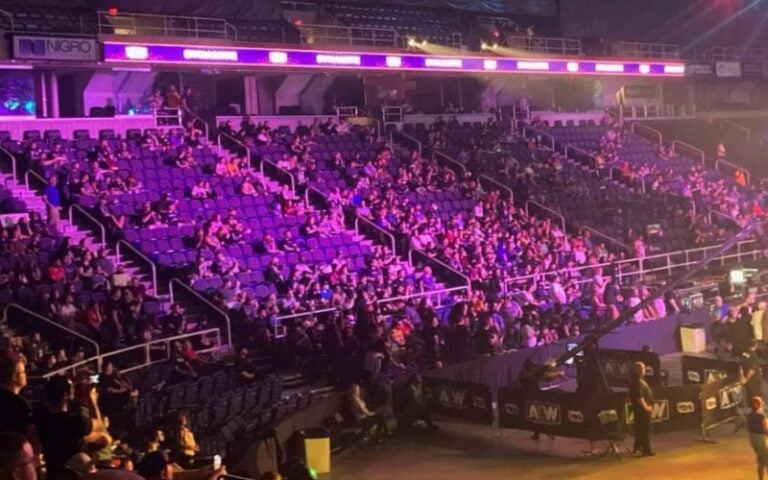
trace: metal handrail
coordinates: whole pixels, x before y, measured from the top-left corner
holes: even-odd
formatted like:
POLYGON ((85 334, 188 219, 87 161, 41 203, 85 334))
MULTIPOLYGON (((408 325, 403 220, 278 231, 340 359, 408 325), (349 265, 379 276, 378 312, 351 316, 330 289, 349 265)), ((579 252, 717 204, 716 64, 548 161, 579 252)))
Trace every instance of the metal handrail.
POLYGON ((718 216, 723 218, 738 225, 738 223, 737 219, 727 214, 717 210, 709 210, 707 213, 707 220, 709 224, 713 224, 712 223, 713 216, 718 216))
POLYGON ((338 25, 302 24, 299 28, 301 43, 305 43, 309 44, 310 37, 313 44, 324 43, 354 45, 358 45, 392 47, 397 47, 399 36, 396 30, 387 28, 338 25), (391 34, 391 40, 380 37, 377 33, 383 32, 391 34), (364 33, 371 33, 370 38, 360 35, 364 33))
POLYGON ((747 127, 730 120, 726 119, 721 121, 721 125, 728 125, 742 131, 746 133, 747 141, 751 141, 752 137, 752 130, 747 127))
POLYGON ((526 201, 525 208, 526 216, 530 217, 529 205, 533 205, 556 217, 560 220, 562 231, 566 233, 566 222, 564 216, 557 211, 538 202, 533 200, 526 201))
POLYGON ((6 155, 9 159, 11 163, 11 167, 14 181, 18 181, 17 172, 17 161, 15 156, 9 151, 0 144, 0 152, 6 155))
POLYGON ((151 361, 147 354, 147 361, 142 364, 120 370, 122 374, 168 360, 171 356, 169 346, 174 342, 194 337, 200 337, 215 334, 217 339, 217 346, 206 349, 196 350, 196 352, 201 353, 215 352, 221 347, 221 334, 219 328, 210 328, 204 330, 186 333, 178 335, 154 340, 141 344, 106 353, 101 356, 102 363, 108 358, 130 352, 130 351, 143 349, 149 353, 152 347, 161 344, 166 346, 166 358, 161 360, 151 361))
POLYGON ((663 144, 663 137, 662 133, 658 130, 641 123, 636 122, 632 122, 630 126, 630 132, 634 134, 640 134, 635 130, 641 129, 647 133, 656 137, 660 148, 663 144))
POLYGON ((388 261, 397 255, 396 247, 396 243, 394 235, 377 225, 370 220, 362 216, 357 215, 355 219, 355 230, 358 235, 362 235, 360 232, 360 222, 363 222, 386 236, 389 238, 390 247, 392 256, 388 261))
POLYGON ((124 239, 121 239, 116 242, 115 251, 116 249, 116 262, 121 264, 121 245, 125 245, 133 253, 149 264, 152 277, 152 285, 155 295, 159 295, 157 276, 157 265, 149 258, 124 239))
POLYGON ((588 226, 579 226, 580 229, 586 230, 597 236, 606 240, 624 249, 624 250, 631 251, 630 246, 623 242, 615 238, 588 226))
POLYGON ((267 164, 270 165, 279 171, 284 173, 289 176, 290 182, 291 190, 295 192, 296 190, 296 182, 295 177, 293 173, 279 166, 273 162, 268 160, 262 159, 260 163, 261 163, 262 167, 262 175, 264 171, 263 165, 267 164))
POLYGON ((551 148, 554 152, 556 148, 556 141, 555 137, 551 134, 545 131, 535 128, 525 127, 523 134, 525 137, 525 131, 527 130, 537 134, 541 135, 550 140, 551 148))
POLYGON ((514 36, 508 36, 503 43, 511 49, 542 53, 552 53, 566 55, 581 55, 581 40, 579 39, 560 37, 542 37, 536 36, 530 37, 523 35, 518 35, 514 36))
POLYGON ((414 265, 413 258, 413 254, 417 253, 423 256, 427 259, 436 263, 453 273, 462 278, 465 282, 469 294, 472 292, 472 283, 469 277, 452 267, 437 259, 418 249, 410 249, 408 255, 410 265, 414 265))
POLYGON ((193 121, 201 122, 204 128, 204 135, 206 139, 207 140, 211 140, 209 136, 210 132, 209 124, 199 116, 187 109, 185 109, 185 113, 191 117, 192 117, 193 121))
POLYGON ((160 32, 164 36, 169 37, 174 32, 186 32, 188 38, 201 38, 200 34, 216 33, 223 34, 223 39, 237 40, 237 31, 235 27, 221 18, 174 15, 166 15, 135 13, 120 13, 116 16, 111 16, 108 12, 98 11, 97 13, 99 34, 114 34, 114 28, 129 27, 135 36, 138 31, 153 32, 155 36, 160 32), (209 29, 201 29, 197 27, 199 21, 214 22, 221 24, 223 28, 219 30, 209 29), (169 20, 193 21, 194 28, 181 26, 169 26, 169 20), (162 26, 156 26, 152 24, 143 25, 137 24, 136 19, 162 20, 162 26), (229 27, 236 33, 234 39, 228 36, 229 27), (127 21, 131 23, 126 25, 117 22, 127 21), (114 23, 106 21, 104 19, 112 19, 114 23), (105 27, 109 30, 104 31, 105 27))
MULTIPOLYGON (((720 245, 710 246, 651 255, 641 258, 637 257, 605 263, 584 265, 571 269, 566 268, 510 278, 505 281, 506 285, 523 282, 541 277, 548 277, 575 273, 578 274, 598 268, 615 267, 618 271, 616 275, 617 280, 637 275, 641 275, 663 271, 671 272, 673 268, 686 267, 698 262, 690 260, 691 255, 698 253, 704 253, 720 247, 720 245), (644 263, 660 259, 666 259, 666 265, 647 269, 643 268, 644 263), (686 259, 684 262, 672 263, 671 258, 682 255, 686 259), (622 266, 629 266, 634 264, 637 268, 628 272, 622 272, 622 266)), ((752 256, 754 259, 758 254, 762 254, 763 250, 759 248, 747 251, 742 251, 743 246, 756 244, 756 240, 747 240, 737 243, 737 254, 724 255, 721 261, 732 258, 736 258, 740 261, 742 257, 752 256)))
POLYGON ((161 107, 152 110, 155 125, 158 125, 158 119, 166 119, 175 120, 176 124, 165 124, 161 125, 162 127, 181 128, 183 129, 183 121, 182 114, 183 110, 180 108, 174 108, 161 107), (158 112, 164 112, 160 115, 158 115, 158 112))
POLYGON ((98 343, 92 339, 81 334, 76 331, 62 325, 16 303, 10 303, 3 308, 3 318, 6 323, 8 320, 8 311, 13 308, 19 310, 28 315, 30 315, 52 326, 65 331, 70 334, 77 337, 93 346, 97 355, 100 355, 100 348, 98 343))
MULTIPOLYGON (((63 374, 69 371, 74 371, 78 368, 89 363, 97 362, 99 370, 104 362, 108 358, 138 350, 144 350, 148 353, 153 346, 160 344, 168 345, 173 342, 193 337, 204 336, 215 333, 217 337, 217 345, 221 346, 220 331, 218 328, 211 328, 202 331, 190 332, 182 334, 149 341, 141 344, 134 345, 95 356, 42 375, 44 379, 63 374)), ((162 360, 152 361, 147 353, 145 361, 140 364, 120 370, 121 373, 126 373, 168 360, 169 356, 162 360)), ((196 352, 201 353, 215 352, 219 347, 213 347, 206 349, 196 350, 196 352)))
POLYGON ((228 314, 215 305, 202 295, 183 282, 176 278, 172 278, 169 283, 169 291, 171 303, 175 303, 175 299, 174 284, 177 284, 197 298, 222 316, 226 322, 227 334, 227 342, 230 352, 233 348, 231 320, 228 314))
POLYGON ((420 141, 414 137, 401 131, 395 131, 394 130, 393 135, 395 134, 400 136, 415 143, 419 156, 421 156, 423 150, 423 146, 421 141, 420 141))
POLYGON ((308 208, 311 204, 309 196, 310 196, 310 191, 315 192, 326 200, 326 195, 322 192, 313 186, 308 186, 306 187, 304 196, 305 198, 305 203, 308 208))
POLYGON ((299 318, 326 313, 330 313, 339 311, 339 308, 334 307, 325 308, 309 311, 292 314, 284 315, 275 317, 275 320, 281 322, 284 320, 299 318))
POLYGON ((706 164, 706 156, 704 151, 685 142, 678 140, 673 140, 671 144, 673 153, 677 153, 678 146, 681 146, 698 154, 701 164, 704 165, 706 164))
POLYGON ((723 159, 715 159, 715 170, 719 172, 721 164, 727 165, 731 167, 735 170, 742 170, 745 174, 746 180, 746 184, 749 185, 751 184, 751 172, 744 167, 723 159))
POLYGON ((506 192, 513 204, 514 204, 514 193, 512 189, 505 185, 501 183, 486 175, 481 175, 479 178, 482 186, 482 181, 490 182, 495 186, 506 192))
MULTIPOLYGON (((30 189, 30 180, 29 182, 30 176, 31 176, 35 178, 46 186, 48 184, 48 180, 47 180, 38 173, 32 169, 30 169, 26 171, 25 176, 25 185, 27 189, 30 189)), ((47 201, 46 199, 46 203, 47 205, 47 201)))
POLYGON ((74 225, 74 213, 76 209, 79 212, 84 216, 97 227, 100 231, 100 244, 102 248, 106 247, 106 229, 104 225, 84 209, 84 208, 77 204, 72 204, 69 209, 69 221, 71 225, 74 225))
POLYGON ((465 286, 459 286, 457 287, 451 287, 442 289, 426 291, 413 294, 386 298, 376 300, 377 305, 378 304, 388 303, 396 301, 407 301, 418 298, 433 296, 438 296, 453 293, 453 292, 466 291, 467 287, 465 286))
POLYGON ((440 151, 433 151, 433 161, 437 161, 438 157, 451 164, 455 166, 459 171, 455 173, 460 173, 463 178, 466 174, 467 170, 464 165, 445 153, 440 151))
MULTIPOLYGON (((226 133, 222 132, 217 135, 217 144, 220 152, 223 149, 221 140, 223 136, 224 137, 237 144, 242 147, 245 151, 247 156, 249 168, 253 169, 254 167, 252 161, 252 156, 250 148, 243 142, 226 133)), ((261 167, 260 172, 263 176, 263 167, 261 167)))

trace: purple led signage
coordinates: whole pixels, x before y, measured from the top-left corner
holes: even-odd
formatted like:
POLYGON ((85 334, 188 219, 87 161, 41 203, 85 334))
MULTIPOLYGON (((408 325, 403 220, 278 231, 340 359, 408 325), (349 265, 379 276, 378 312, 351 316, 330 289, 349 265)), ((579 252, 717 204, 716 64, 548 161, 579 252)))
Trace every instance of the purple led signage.
POLYGON ((104 42, 104 62, 117 63, 142 63, 208 65, 230 65, 264 67, 339 69, 393 71, 450 71, 468 73, 542 73, 565 74, 682 77, 685 73, 685 64, 653 61, 618 61, 578 59, 520 59, 500 57, 453 56, 364 52, 287 49, 241 48, 210 46, 117 43, 104 42))

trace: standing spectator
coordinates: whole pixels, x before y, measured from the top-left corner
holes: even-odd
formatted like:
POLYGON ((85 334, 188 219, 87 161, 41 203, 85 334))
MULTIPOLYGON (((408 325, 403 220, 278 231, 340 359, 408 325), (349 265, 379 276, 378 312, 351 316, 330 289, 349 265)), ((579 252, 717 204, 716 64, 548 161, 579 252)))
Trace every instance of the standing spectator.
POLYGON ((165 104, 167 108, 172 109, 178 109, 182 107, 183 101, 181 96, 174 85, 170 85, 167 91, 165 104))
POLYGON ((643 456, 652 456, 656 454, 651 450, 650 438, 651 416, 653 400, 653 392, 644 378, 646 370, 645 365, 641 362, 636 362, 633 366, 633 373, 629 390, 630 400, 634 414, 635 422, 635 440, 633 453, 639 453, 643 456))
POLYGON ((763 399, 762 371, 759 358, 757 356, 757 341, 752 339, 749 343, 746 350, 743 355, 740 368, 740 382, 744 388, 749 399, 757 397, 763 399))
POLYGON ((195 457, 200 450, 200 448, 196 441, 193 433, 189 428, 189 420, 187 410, 181 410, 177 417, 177 424, 175 433, 176 443, 176 462, 184 468, 193 468, 195 457))
POLYGON ((727 155, 727 150, 725 145, 723 141, 721 140, 718 144, 716 150, 716 152, 718 159, 725 159, 727 155))
POLYGON ((182 96, 182 102, 184 109, 188 112, 195 113, 197 109, 196 100, 193 91, 191 87, 186 87, 182 96))
POLYGON ((49 182, 44 192, 48 218, 48 224, 56 231, 58 231, 58 224, 60 220, 60 210, 62 205, 61 200, 61 195, 57 185, 58 179, 56 175, 52 175, 49 180, 49 182))
POLYGON ((20 392, 27 384, 26 366, 23 358, 11 352, 4 352, 0 357, 0 413, 0 432, 12 431, 24 435, 32 441, 36 440, 32 411, 26 400, 20 396, 20 392))
POLYGON ((751 411, 747 417, 747 429, 749 433, 750 443, 757 458, 757 471, 759 480, 763 480, 765 471, 768 466, 768 420, 763 410, 763 401, 761 397, 753 397, 750 402, 751 411))
POLYGON ((9 431, 5 432, 0 432, 0 478, 4 479, 23 480, 37 480, 36 461, 36 457, 31 444, 24 436, 16 432, 9 431))
POLYGON ((85 447, 85 439, 93 430, 93 423, 84 411, 70 411, 71 405, 75 398, 74 386, 71 380, 63 376, 55 376, 49 380, 46 386, 47 409, 41 412, 37 420, 37 426, 47 467, 48 479, 53 480, 70 478, 65 468, 66 461, 85 447))

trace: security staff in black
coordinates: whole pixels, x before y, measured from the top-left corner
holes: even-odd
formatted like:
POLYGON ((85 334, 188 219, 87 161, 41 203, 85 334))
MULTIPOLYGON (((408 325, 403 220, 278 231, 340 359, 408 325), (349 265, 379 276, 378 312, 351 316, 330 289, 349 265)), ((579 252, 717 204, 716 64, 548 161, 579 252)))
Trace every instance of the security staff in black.
POLYGON ((646 368, 642 362, 636 362, 633 366, 633 375, 629 390, 630 401, 634 413, 635 427, 635 440, 633 453, 640 454, 643 456, 652 456, 656 454, 651 450, 650 440, 651 416, 653 401, 653 393, 649 385, 644 379, 646 368))
POLYGON ((751 339, 747 344, 745 351, 742 355, 740 369, 740 382, 746 390, 746 398, 751 399, 755 397, 763 398, 762 363, 757 355, 757 348, 758 344, 756 340, 751 339))

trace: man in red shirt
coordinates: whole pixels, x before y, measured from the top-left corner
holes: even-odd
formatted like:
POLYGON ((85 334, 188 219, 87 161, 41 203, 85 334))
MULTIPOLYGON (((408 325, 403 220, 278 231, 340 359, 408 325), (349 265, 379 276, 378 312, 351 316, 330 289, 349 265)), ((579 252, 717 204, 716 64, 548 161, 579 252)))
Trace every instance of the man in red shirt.
POLYGON ((65 278, 65 271, 62 265, 61 260, 55 260, 54 263, 49 266, 47 272, 49 277, 52 282, 56 283, 63 282, 65 278))

